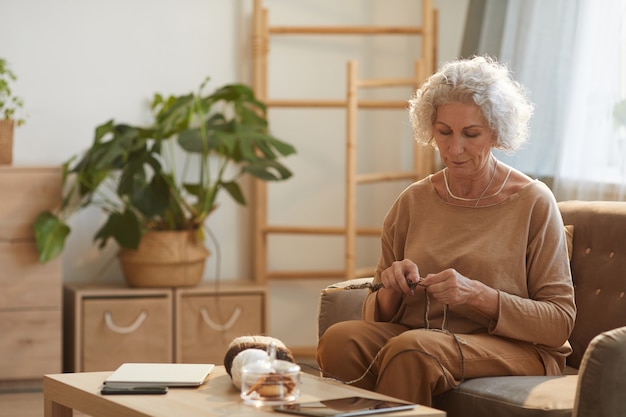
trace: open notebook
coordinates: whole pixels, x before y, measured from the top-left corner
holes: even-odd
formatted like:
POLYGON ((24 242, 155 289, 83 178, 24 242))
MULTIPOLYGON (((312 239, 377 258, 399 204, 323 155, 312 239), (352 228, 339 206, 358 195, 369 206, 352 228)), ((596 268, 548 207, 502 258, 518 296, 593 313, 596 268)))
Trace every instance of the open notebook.
POLYGON ((103 382, 105 386, 124 388, 133 387, 165 386, 169 387, 198 386, 204 382, 214 368, 214 364, 190 364, 168 363, 124 363, 112 374, 103 382))

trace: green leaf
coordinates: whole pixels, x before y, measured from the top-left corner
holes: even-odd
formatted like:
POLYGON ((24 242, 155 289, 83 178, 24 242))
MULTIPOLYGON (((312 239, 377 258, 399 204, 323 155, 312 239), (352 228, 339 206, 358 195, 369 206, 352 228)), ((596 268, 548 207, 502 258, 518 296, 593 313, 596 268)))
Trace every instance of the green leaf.
POLYGON ((215 91, 211 96, 216 101, 222 100, 227 101, 233 101, 252 100, 254 96, 253 90, 249 86, 242 84, 232 84, 223 86, 215 91))
POLYGON ((208 153, 210 146, 208 142, 208 137, 205 141, 201 134, 200 128, 194 128, 183 131, 179 134, 178 138, 178 142, 182 149, 190 153, 195 153, 199 154, 208 153))
POLYGON ((70 232, 70 228, 56 216, 49 211, 44 211, 38 215, 34 223, 36 245, 39 253, 39 260, 43 263, 51 260, 58 256, 63 251, 66 238, 70 232))
MULTIPOLYGON (((277 159, 277 155, 273 150, 271 146, 271 142, 268 140, 269 136, 264 134, 256 134, 255 137, 255 142, 257 149, 261 151, 261 152, 265 158, 274 160, 277 159)), ((259 159, 258 157, 254 159, 259 159)))
POLYGON ((217 114, 210 117, 205 123, 206 137, 203 134, 202 130, 198 127, 185 130, 180 133, 178 137, 178 144, 186 151, 190 153, 195 153, 204 155, 208 155, 211 151, 215 151, 225 146, 228 150, 234 147, 233 141, 228 136, 224 136, 221 132, 228 132, 232 130, 232 122, 227 122, 222 114, 217 114))
POLYGON ((249 106, 240 106, 236 109, 243 124, 257 126, 264 129, 268 128, 268 123, 266 119, 265 107, 262 103, 258 102, 252 103, 245 103, 249 106))
POLYGON ((286 180, 292 176, 292 172, 285 166, 277 161, 263 160, 259 160, 243 167, 242 171, 250 174, 260 179, 267 181, 273 181, 286 180))
POLYGON ((167 100, 163 100, 162 96, 156 95, 152 105, 153 109, 158 109, 156 116, 156 121, 157 131, 160 137, 169 137, 178 132, 187 128, 193 116, 195 103, 195 98, 193 94, 189 94, 182 96, 170 96, 167 100))
POLYGON ((237 182, 232 181, 230 182, 223 182, 221 183, 224 188, 234 200, 238 203, 242 205, 246 205, 246 201, 241 189, 237 182))
POLYGON ((275 138, 272 138, 270 141, 272 146, 282 155, 284 156, 288 156, 296 153, 296 151, 295 147, 290 144, 275 138))
POLYGON ((107 222, 99 229, 94 238, 94 241, 100 241, 99 248, 102 249, 106 244, 109 238, 114 238, 121 247, 132 249, 138 248, 142 233, 140 222, 136 215, 130 209, 126 209, 123 213, 117 212, 110 213, 107 222))
POLYGON ((251 161, 257 159, 254 146, 252 142, 249 137, 245 137, 238 140, 239 149, 244 160, 251 161))
POLYGON ((118 196, 125 196, 132 197, 136 188, 142 189, 146 187, 147 181, 145 172, 142 160, 130 160, 127 164, 125 168, 121 173, 117 189, 118 196))
POLYGON ((94 143, 98 143, 101 142, 103 137, 110 133, 114 133, 114 122, 112 119, 96 127, 95 134, 94 143))
POLYGON ((146 218, 151 218, 163 213, 168 207, 170 203, 171 195, 170 187, 164 173, 160 171, 155 173, 152 179, 148 184, 137 182, 134 185, 131 197, 131 204, 135 206, 146 218))

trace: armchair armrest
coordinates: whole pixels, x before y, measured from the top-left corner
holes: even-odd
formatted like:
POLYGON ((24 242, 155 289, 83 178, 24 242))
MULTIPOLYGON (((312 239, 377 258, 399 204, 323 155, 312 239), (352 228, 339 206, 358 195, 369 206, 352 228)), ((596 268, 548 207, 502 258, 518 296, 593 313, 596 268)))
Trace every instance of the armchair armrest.
POLYGON ((626 326, 601 333, 592 340, 584 354, 579 371, 579 377, 574 408, 573 417, 598 417, 621 416, 626 415, 626 404, 623 395, 626 390, 626 326))
POLYGON ((329 285, 321 291, 318 307, 318 338, 322 336, 328 327, 335 323, 348 320, 361 319, 361 311, 364 299, 369 291, 369 285, 374 278, 361 278, 344 281, 329 285))

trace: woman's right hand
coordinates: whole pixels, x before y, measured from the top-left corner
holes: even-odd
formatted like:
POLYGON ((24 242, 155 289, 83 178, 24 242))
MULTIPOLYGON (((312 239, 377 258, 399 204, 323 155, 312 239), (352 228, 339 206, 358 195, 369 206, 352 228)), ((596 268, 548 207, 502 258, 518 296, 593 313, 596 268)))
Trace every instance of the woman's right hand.
POLYGON ((381 274, 381 281, 385 289, 391 289, 407 295, 413 295, 415 286, 412 289, 409 285, 408 282, 418 283, 420 279, 419 270, 416 264, 408 258, 400 261, 395 261, 386 269, 381 274))
MULTIPOLYGON (((383 287, 377 292, 376 301, 378 308, 378 320, 383 321, 390 321, 396 314, 401 302, 402 294, 413 295, 415 290, 409 286, 408 281, 417 283, 420 279, 418 267, 415 263, 408 259, 400 261, 395 261, 389 267, 382 271, 380 276, 383 287)), ((419 285, 413 288, 421 288, 419 285)))

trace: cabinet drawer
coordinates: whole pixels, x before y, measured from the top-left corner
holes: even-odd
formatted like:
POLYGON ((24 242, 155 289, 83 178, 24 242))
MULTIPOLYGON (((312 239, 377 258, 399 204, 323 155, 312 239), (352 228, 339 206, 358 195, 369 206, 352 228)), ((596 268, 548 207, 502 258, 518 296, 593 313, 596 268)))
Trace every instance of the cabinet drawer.
POLYGON ((42 265, 38 260, 35 240, 5 241, 0 240, 0 282, 0 309, 53 307, 60 308, 61 304, 61 257, 42 265))
POLYGON ((45 373, 59 373, 61 369, 61 309, 52 310, 0 312, 0 351, 2 355, 0 362, 0 379, 40 379, 45 373))
POLYGON ((222 364, 227 347, 234 338, 244 335, 261 334, 265 331, 264 326, 265 298, 263 293, 252 293, 230 294, 226 293, 205 295, 197 294, 182 294, 178 299, 176 358, 177 362, 190 363, 209 363, 222 364))
POLYGON ((81 371, 115 370, 123 362, 172 362, 172 312, 171 297, 150 297, 90 298, 83 298, 81 327, 82 361, 81 371))
POLYGON ((0 199, 0 239, 7 240, 29 238, 35 237, 32 225, 39 212, 46 210, 52 210, 61 204, 62 188, 62 176, 61 167, 32 167, 2 166, 0 170, 0 188, 2 192, 2 199, 0 199))

